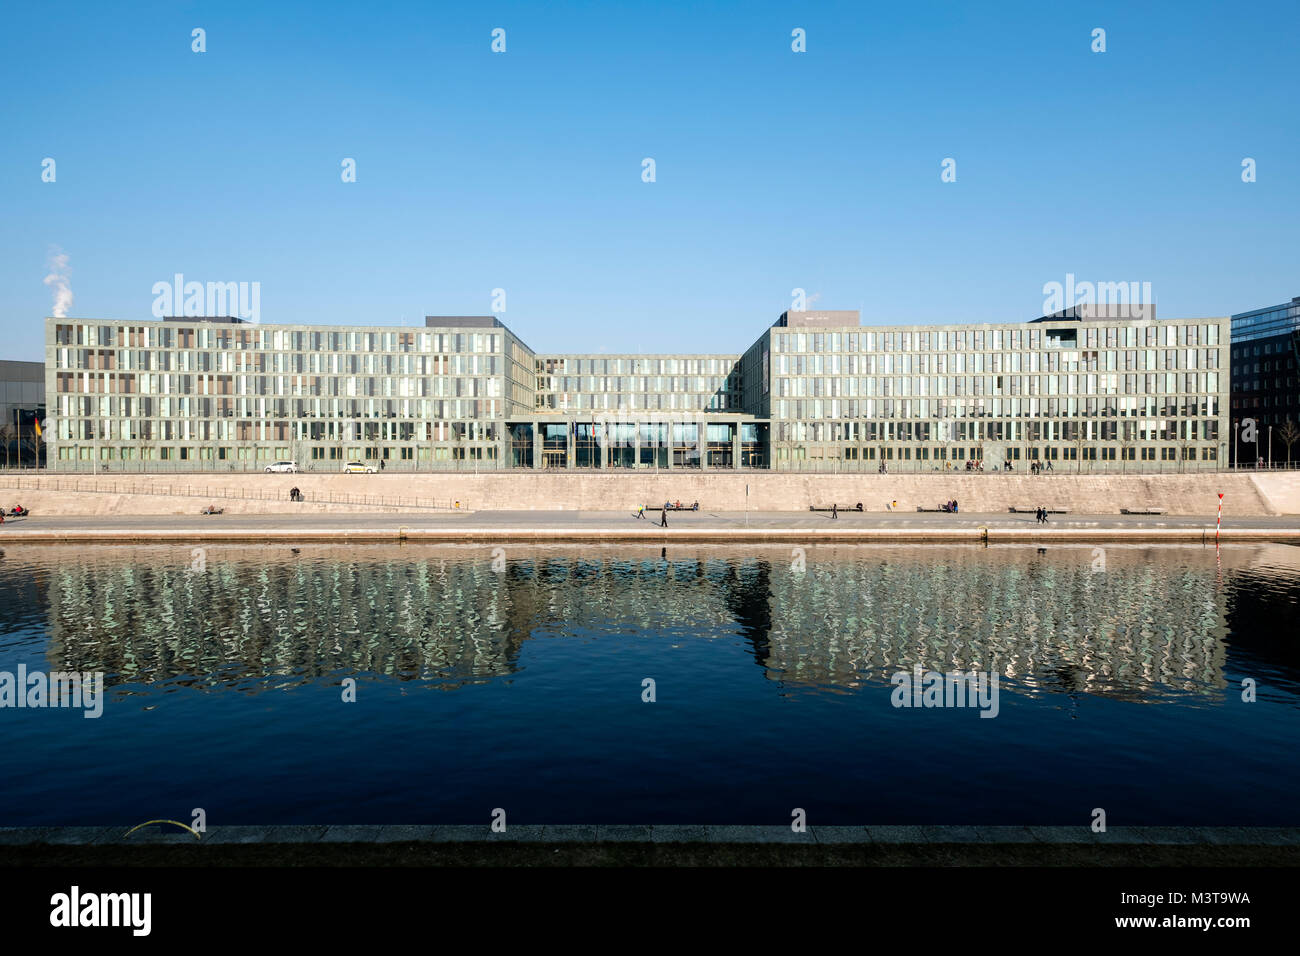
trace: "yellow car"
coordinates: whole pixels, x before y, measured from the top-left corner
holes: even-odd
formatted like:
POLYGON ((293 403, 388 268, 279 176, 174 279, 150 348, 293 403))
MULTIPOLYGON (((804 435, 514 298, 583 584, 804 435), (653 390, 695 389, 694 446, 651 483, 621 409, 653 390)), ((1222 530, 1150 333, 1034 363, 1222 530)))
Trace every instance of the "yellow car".
POLYGON ((373 467, 359 461, 349 461, 343 466, 342 473, 355 474, 373 474, 377 470, 373 467))

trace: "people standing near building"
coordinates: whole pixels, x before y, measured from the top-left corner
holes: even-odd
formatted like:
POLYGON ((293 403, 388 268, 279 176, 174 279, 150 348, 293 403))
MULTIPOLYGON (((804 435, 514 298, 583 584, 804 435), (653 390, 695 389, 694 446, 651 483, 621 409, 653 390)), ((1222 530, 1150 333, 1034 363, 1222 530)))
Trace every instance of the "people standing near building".
POLYGON ((837 507, 837 503, 833 503, 832 508, 832 514, 831 516, 833 520, 837 520, 838 516, 837 507))

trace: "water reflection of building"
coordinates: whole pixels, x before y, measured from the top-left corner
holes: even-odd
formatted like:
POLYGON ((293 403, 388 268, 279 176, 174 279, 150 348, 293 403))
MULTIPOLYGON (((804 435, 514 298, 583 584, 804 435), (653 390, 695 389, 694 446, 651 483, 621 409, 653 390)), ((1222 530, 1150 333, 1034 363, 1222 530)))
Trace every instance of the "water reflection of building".
POLYGON ((112 562, 63 562, 49 575, 50 666, 73 670, 102 670, 122 681, 148 682, 194 675, 199 685, 215 674, 223 684, 275 676, 302 683, 329 674, 373 673, 404 679, 470 680, 512 673, 522 634, 512 623, 507 591, 496 586, 496 575, 476 564, 441 561, 411 561, 223 560, 215 549, 208 549, 205 570, 191 570, 189 552, 175 549, 169 562, 159 562, 156 552, 144 560, 112 562))
POLYGON ((982 549, 973 547, 810 547, 795 561, 789 548, 629 547, 513 548, 498 562, 486 547, 428 548, 377 545, 346 548, 308 545, 295 554, 284 548, 209 547, 204 571, 191 571, 189 548, 86 551, 40 562, 49 599, 50 669, 102 670, 126 681, 180 680, 253 690, 341 674, 371 673, 450 685, 512 674, 526 639, 629 633, 675 640, 742 637, 767 676, 786 685, 852 689, 916 665, 935 670, 993 670, 1031 692, 1083 692, 1145 698, 1156 693, 1212 692, 1225 686, 1227 606, 1247 615, 1238 584, 1264 569, 1297 588, 1300 548, 1260 557, 1271 546, 1225 549, 1218 563, 1206 549, 1106 546, 1104 572, 1092 547, 982 549))
POLYGON ((1053 548, 1045 555, 1027 547, 999 553, 959 547, 914 554, 910 561, 823 562, 810 553, 805 576, 775 575, 773 627, 767 664, 772 675, 786 681, 852 686, 867 679, 887 680, 895 671, 921 667, 942 671, 994 671, 1025 689, 1093 692, 1123 695, 1157 689, 1188 691, 1223 687, 1224 654, 1222 601, 1215 591, 1215 566, 1203 559, 1180 561, 1167 550, 1105 548, 1105 571, 1095 571, 1092 548, 1053 548))
POLYGON ((1233 574, 1233 587, 1226 590, 1225 617, 1231 634, 1230 661, 1233 679, 1254 678, 1259 685, 1277 684, 1300 692, 1300 643, 1296 638, 1295 621, 1300 610, 1300 547, 1281 544, 1260 546, 1250 566, 1239 569, 1233 574))

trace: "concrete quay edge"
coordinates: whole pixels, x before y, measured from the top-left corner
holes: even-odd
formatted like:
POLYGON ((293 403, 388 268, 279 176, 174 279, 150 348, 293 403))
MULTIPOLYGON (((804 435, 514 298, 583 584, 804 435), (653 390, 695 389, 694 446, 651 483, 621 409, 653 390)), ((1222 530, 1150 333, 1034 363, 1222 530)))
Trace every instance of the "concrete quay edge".
MULTIPOLYGON (((616 542, 627 543, 709 542, 882 543, 914 542, 1027 543, 1110 541, 1202 543, 1212 544, 1216 538, 1215 527, 1135 528, 1101 527, 1024 529, 988 527, 940 528, 663 528, 631 529, 491 527, 425 528, 338 528, 152 529, 148 528, 15 530, 2 535, 10 543, 84 544, 97 543, 222 542, 398 542, 453 543, 481 542, 556 543, 616 542)), ((1224 528, 1216 536, 1222 542, 1300 542, 1300 525, 1281 528, 1224 528)))
POLYGON ((177 827, 154 826, 128 833, 128 827, 0 827, 0 847, 212 844, 419 843, 599 843, 822 844, 940 844, 973 843, 997 845, 1074 844, 1261 846, 1300 846, 1300 827, 1162 826, 1114 827, 1103 833, 1094 833, 1088 825, 1060 826, 895 825, 813 826, 798 834, 787 825, 510 825, 504 833, 493 832, 488 825, 321 825, 213 826, 198 837, 177 827))

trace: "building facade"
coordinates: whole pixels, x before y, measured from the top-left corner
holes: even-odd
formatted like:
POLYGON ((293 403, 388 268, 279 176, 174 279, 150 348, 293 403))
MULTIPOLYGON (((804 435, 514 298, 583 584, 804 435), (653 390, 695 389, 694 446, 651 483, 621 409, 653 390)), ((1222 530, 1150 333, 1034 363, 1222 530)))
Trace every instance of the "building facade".
POLYGON ((427 317, 425 328, 272 325, 192 318, 145 322, 50 318, 45 321, 48 466, 60 471, 253 471, 290 458, 304 470, 337 471, 349 460, 404 471, 463 469, 749 469, 930 472, 967 466, 1025 469, 1034 460, 1077 471, 1214 469, 1226 461, 1228 319, 1156 320, 1153 310, 1137 319, 1082 312, 1000 325, 860 326, 858 312, 786 312, 742 355, 537 354, 495 317, 427 317))
POLYGON ((1290 302, 1233 315, 1231 319, 1231 414, 1239 458, 1243 464, 1258 463, 1260 459, 1273 465, 1289 464, 1300 449, 1300 378, 1296 375, 1300 360, 1300 297, 1294 297, 1290 302))
POLYGON ((1226 362, 1228 319, 1157 320, 1150 306, 1141 318, 1114 318, 1103 307, 1014 325, 859 326, 856 313, 786 313, 741 358, 746 410, 770 420, 774 468, 817 468, 922 471, 964 469, 968 461, 1018 470, 1035 461, 1072 471, 1189 470, 1217 468, 1227 450, 1226 362))
POLYGON ((7 468, 37 468, 45 463, 41 430, 46 416, 46 378, 43 363, 2 360, 0 364, 0 443, 3 447, 3 466, 7 468))

